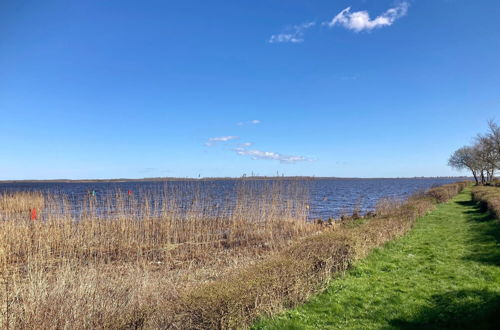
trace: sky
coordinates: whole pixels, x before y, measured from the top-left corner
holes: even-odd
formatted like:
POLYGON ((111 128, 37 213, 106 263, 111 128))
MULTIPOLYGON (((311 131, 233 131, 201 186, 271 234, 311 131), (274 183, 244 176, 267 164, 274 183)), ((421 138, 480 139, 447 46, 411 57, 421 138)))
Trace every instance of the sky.
POLYGON ((469 0, 292 0, 210 1, 204 0, 134 1, 2 0, 0 4, 0 180, 23 179, 55 179, 173 177, 238 177, 244 175, 291 175, 354 177, 400 177, 461 175, 447 166, 447 159, 454 150, 471 142, 476 134, 485 131, 488 119, 500 118, 500 0, 469 0))

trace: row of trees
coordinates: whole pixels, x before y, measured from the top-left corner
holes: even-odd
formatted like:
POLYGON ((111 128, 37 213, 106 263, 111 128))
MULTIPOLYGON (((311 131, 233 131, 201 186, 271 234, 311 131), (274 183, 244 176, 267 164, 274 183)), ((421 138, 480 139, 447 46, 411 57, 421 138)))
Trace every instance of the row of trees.
POLYGON ((491 119, 488 123, 489 129, 487 133, 478 135, 474 140, 472 145, 462 147, 455 151, 449 158, 448 165, 456 169, 461 170, 465 169, 470 170, 477 184, 484 184, 493 180, 495 176, 495 170, 500 170, 500 126, 491 119))

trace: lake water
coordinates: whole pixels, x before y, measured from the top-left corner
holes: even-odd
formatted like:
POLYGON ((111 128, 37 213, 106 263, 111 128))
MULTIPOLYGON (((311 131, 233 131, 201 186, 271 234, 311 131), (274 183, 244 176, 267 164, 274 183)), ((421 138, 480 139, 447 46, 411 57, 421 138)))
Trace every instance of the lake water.
MULTIPOLYGON (((297 185, 305 188, 310 209, 309 219, 319 218, 326 219, 330 217, 337 218, 342 214, 350 212, 358 205, 364 213, 373 209, 379 199, 386 197, 398 199, 404 199, 416 192, 428 189, 434 186, 464 180, 459 178, 419 178, 353 179, 324 178, 320 179, 290 180, 285 179, 253 180, 245 180, 245 184, 250 185, 258 191, 260 187, 265 187, 277 182, 297 185)), ((220 203, 229 203, 241 187, 242 179, 217 179, 215 180, 157 181, 125 182, 87 182, 83 183, 75 182, 36 182, 0 183, 0 192, 29 191, 39 191, 50 194, 64 194, 74 205, 80 205, 82 200, 92 191, 96 192, 97 198, 104 196, 111 196, 118 191, 126 192, 130 190, 135 194, 140 195, 148 194, 161 195, 166 193, 181 194, 180 199, 186 201, 195 195, 210 196, 211 200, 220 203)))

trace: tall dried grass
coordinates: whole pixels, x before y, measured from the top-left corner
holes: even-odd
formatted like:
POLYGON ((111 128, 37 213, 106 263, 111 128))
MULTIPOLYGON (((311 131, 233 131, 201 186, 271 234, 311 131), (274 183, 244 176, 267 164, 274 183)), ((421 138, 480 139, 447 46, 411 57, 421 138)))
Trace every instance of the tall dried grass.
POLYGON ((237 196, 222 206, 210 196, 197 193, 180 201, 178 195, 186 197, 184 192, 173 195, 144 192, 139 196, 118 192, 99 198, 89 195, 82 199, 77 206, 71 204, 69 196, 45 195, 38 193, 1 194, 0 225, 0 270, 3 283, 0 287, 0 300, 3 304, 0 323, 7 328, 93 328, 102 324, 109 328, 136 327, 139 323, 150 328, 163 328, 170 324, 177 313, 179 293, 187 288, 216 278, 229 269, 252 263, 300 238, 319 231, 324 228, 307 223, 306 191, 295 183, 276 182, 259 189, 243 182, 237 190, 237 196), (34 207, 38 208, 39 220, 31 221, 29 210, 34 207))
POLYGON ((41 209, 45 206, 45 198, 41 193, 37 192, 19 192, 15 193, 6 193, 0 194, 0 214, 4 215, 10 215, 24 212, 27 214, 31 208, 41 209))

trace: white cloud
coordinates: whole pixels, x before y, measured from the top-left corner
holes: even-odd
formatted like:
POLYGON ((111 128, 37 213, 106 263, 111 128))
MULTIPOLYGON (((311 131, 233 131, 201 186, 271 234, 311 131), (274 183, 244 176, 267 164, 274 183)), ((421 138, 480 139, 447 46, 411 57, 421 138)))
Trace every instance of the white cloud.
POLYGON ((220 142, 226 142, 232 140, 239 139, 239 137, 237 136, 225 136, 221 137, 217 137, 209 138, 207 142, 204 144, 207 146, 213 146, 215 143, 220 142))
POLYGON ((249 142, 246 142, 238 145, 241 147, 249 147, 253 145, 253 144, 249 142))
POLYGON ((214 142, 225 142, 231 140, 238 139, 238 137, 236 136, 226 136, 222 137, 219 137, 209 138, 209 141, 214 142))
POLYGON ((295 34, 289 34, 281 33, 283 34, 272 35, 269 40, 269 43, 283 43, 287 42, 296 43, 300 43, 304 41, 305 40, 301 37, 299 37, 295 34))
POLYGON ((254 125, 259 124, 262 122, 259 120, 253 120, 249 121, 243 122, 238 122, 237 125, 239 126, 250 125, 254 125))
POLYGON ((312 27, 317 23, 313 22, 308 22, 299 25, 295 25, 287 28, 284 33, 276 34, 272 35, 268 41, 270 43, 284 43, 288 42, 293 43, 300 43, 304 41, 304 31, 312 27))
POLYGON ((233 150, 239 155, 249 156, 253 159, 274 160, 280 161, 282 163, 286 163, 291 164, 302 161, 308 161, 309 159, 303 156, 290 156, 284 155, 274 152, 270 152, 258 150, 250 150, 240 147, 233 150))
POLYGON ((331 21, 322 24, 332 27, 339 25, 345 28, 356 32, 360 32, 364 30, 369 31, 379 27, 390 26, 398 19, 406 15, 409 7, 409 2, 403 2, 393 8, 390 8, 381 15, 371 20, 368 11, 351 12, 351 7, 348 7, 335 16, 331 21))

